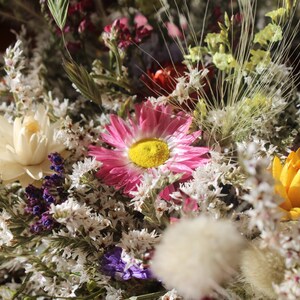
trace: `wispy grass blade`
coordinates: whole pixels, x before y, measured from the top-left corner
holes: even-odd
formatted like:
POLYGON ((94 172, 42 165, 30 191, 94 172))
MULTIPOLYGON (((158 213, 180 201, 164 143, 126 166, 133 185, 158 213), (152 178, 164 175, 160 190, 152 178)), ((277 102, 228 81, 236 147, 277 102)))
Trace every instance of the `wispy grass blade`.
POLYGON ((62 31, 64 27, 66 22, 69 4, 69 0, 48 0, 47 4, 48 4, 49 9, 58 27, 59 27, 62 31))
POLYGON ((84 97, 91 100, 97 104, 100 105, 102 104, 101 97, 101 93, 100 86, 96 84, 93 78, 82 65, 79 65, 73 61, 72 62, 65 60, 64 59, 63 65, 66 72, 70 80, 75 84, 77 88, 84 97))

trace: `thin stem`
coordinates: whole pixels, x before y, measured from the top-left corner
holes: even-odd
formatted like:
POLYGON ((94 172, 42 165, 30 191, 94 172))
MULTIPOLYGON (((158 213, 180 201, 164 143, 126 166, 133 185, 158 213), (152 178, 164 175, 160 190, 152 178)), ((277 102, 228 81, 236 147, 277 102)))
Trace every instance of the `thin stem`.
POLYGON ((62 36, 62 40, 66 51, 71 61, 73 61, 73 59, 67 47, 66 41, 65 38, 63 31, 61 31, 62 36))
POLYGON ((94 0, 96 7, 97 11, 99 15, 103 21, 104 24, 106 24, 106 19, 107 19, 104 7, 102 1, 103 0, 94 0))
POLYGON ((10 19, 10 20, 19 22, 24 23, 26 22, 26 20, 18 17, 14 15, 12 15, 6 12, 0 11, 0 16, 1 16, 5 19, 10 19))
POLYGON ((28 273, 23 282, 20 288, 14 295, 12 299, 12 300, 17 299, 18 296, 21 295, 24 290, 25 290, 26 286, 27 283, 32 275, 32 272, 28 273))
POLYGON ((27 2, 27 4, 22 3, 22 1, 20 1, 16 0, 15 2, 17 6, 18 6, 29 13, 30 14, 41 21, 44 22, 44 18, 40 15, 34 11, 35 10, 31 8, 33 7, 29 7, 27 2))
MULTIPOLYGON (((143 295, 137 296, 134 297, 135 300, 154 300, 158 299, 158 297, 163 295, 167 292, 163 291, 158 292, 152 293, 151 293, 143 295)), ((130 298, 126 298, 128 299, 124 299, 126 300, 130 300, 130 298)))
POLYGON ((94 78, 98 78, 99 79, 104 80, 117 85, 125 89, 130 92, 132 92, 132 90, 131 86, 127 83, 123 81, 120 81, 116 79, 113 77, 102 75, 93 75, 94 78))
POLYGON ((97 299, 94 297, 100 296, 106 290, 102 289, 94 293, 87 296, 81 297, 65 297, 57 296, 53 297, 48 295, 38 295, 33 297, 30 295, 25 295, 23 296, 28 296, 34 299, 38 299, 40 297, 46 297, 48 299, 65 299, 82 300, 90 300, 97 299))

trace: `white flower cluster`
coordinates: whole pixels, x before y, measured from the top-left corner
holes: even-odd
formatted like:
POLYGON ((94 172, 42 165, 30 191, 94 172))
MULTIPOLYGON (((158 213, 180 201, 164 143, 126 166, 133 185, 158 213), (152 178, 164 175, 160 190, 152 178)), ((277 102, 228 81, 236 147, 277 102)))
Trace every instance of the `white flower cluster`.
POLYGON ((279 299, 283 299, 292 300, 299 299, 300 295, 300 266, 299 262, 300 252, 300 240, 299 233, 300 227, 299 222, 290 222, 286 224, 282 224, 281 228, 280 237, 280 244, 278 250, 285 259, 286 272, 285 270, 284 278, 281 284, 274 287, 277 293, 278 293, 279 299))
POLYGON ((282 300, 296 300, 300 298, 300 272, 299 268, 297 269, 292 269, 285 272, 283 283, 278 286, 274 287, 278 295, 277 299, 282 300))
POLYGON ((223 206, 221 203, 223 194, 221 186, 231 182, 227 177, 232 176, 237 172, 237 168, 235 164, 222 162, 220 156, 215 152, 211 151, 211 161, 207 164, 197 169, 193 172, 193 179, 183 184, 181 184, 180 189, 188 196, 196 200, 199 206, 201 211, 210 211, 214 215, 219 217, 226 212, 225 202, 223 206))
POLYGON ((239 154, 242 167, 243 166, 249 177, 244 184, 245 189, 249 189, 249 193, 244 195, 243 199, 250 203, 253 207, 253 209, 248 210, 247 214, 250 218, 249 227, 252 228, 257 227, 261 232, 262 239, 268 244, 276 244, 278 241, 278 231, 275 230, 279 225, 282 215, 278 208, 279 205, 282 201, 279 196, 274 193, 274 180, 268 169, 271 161, 267 158, 263 158, 258 155, 260 147, 257 143, 253 142, 247 145, 247 148, 241 145, 239 147, 239 154))
POLYGON ((121 300, 123 299, 122 294, 123 293, 121 289, 116 289, 110 286, 107 286, 105 287, 106 291, 107 291, 105 300, 121 300))
POLYGON ((110 221, 104 218, 99 214, 92 212, 90 207, 85 204, 81 205, 75 200, 70 198, 61 204, 57 205, 52 205, 50 212, 55 220, 60 223, 65 225, 68 230, 70 234, 75 236, 80 233, 82 229, 92 240, 101 239, 102 237, 101 231, 106 227, 110 226, 110 221))
MULTIPOLYGON (((30 278, 30 282, 32 285, 32 289, 37 293, 45 292, 50 295, 57 297, 74 297, 76 296, 75 292, 79 286, 76 276, 69 276, 67 279, 66 273, 64 274, 65 280, 61 280, 60 275, 54 273, 53 276, 46 276, 39 270, 39 266, 28 262, 25 266, 25 271, 27 274, 32 272, 32 276, 30 278)), ((65 259, 64 262, 60 262, 61 265, 67 265, 65 259)), ((44 262, 47 263, 47 261, 44 262)))
POLYGON ((73 171, 71 175, 69 176, 71 180, 71 184, 70 188, 83 189, 83 184, 81 183, 81 179, 84 175, 90 171, 95 170, 97 170, 100 166, 101 168, 101 163, 99 162, 94 158, 85 158, 84 161, 78 161, 77 163, 73 164, 73 171))
POLYGON ((185 75, 176 79, 177 83, 175 88, 172 93, 167 96, 161 96, 157 98, 151 97, 149 99, 152 103, 157 104, 166 104, 170 102, 175 103, 181 105, 190 99, 190 94, 204 87, 204 83, 203 82, 209 72, 207 68, 200 70, 191 68, 185 75))
POLYGON ((175 289, 172 289, 172 290, 168 292, 164 295, 159 298, 159 300, 180 300, 184 299, 180 296, 179 295, 175 289))
POLYGON ((0 248, 2 245, 11 246, 12 241, 13 239, 13 235, 9 228, 7 223, 11 217, 4 209, 0 214, 0 248))
POLYGON ((23 31, 17 38, 18 38, 14 46, 10 46, 6 51, 4 57, 6 75, 4 78, 4 86, 0 87, 6 89, 15 95, 15 98, 23 104, 25 108, 30 106, 33 100, 38 98, 42 98, 44 94, 44 82, 42 74, 45 69, 43 62, 43 53, 48 46, 49 33, 41 32, 37 37, 37 42, 36 40, 37 47, 34 49, 32 57, 29 61, 23 56, 24 50, 26 50, 26 42, 24 45, 26 30, 23 31))
MULTIPOLYGON (((68 149, 75 151, 74 156, 73 154, 74 160, 83 155, 87 157, 88 151, 88 146, 96 142, 98 138, 101 128, 96 126, 95 125, 93 120, 91 120, 86 124, 82 126, 78 123, 74 123, 68 115, 64 121, 63 128, 65 128, 58 133, 58 139, 63 142, 68 149)), ((84 119, 86 117, 80 116, 84 119)))
POLYGON ((145 229, 139 230, 132 230, 127 233, 123 232, 122 237, 118 246, 122 247, 129 255, 131 255, 136 258, 140 258, 140 260, 149 249, 150 251, 159 240, 159 236, 154 230, 150 233, 149 234, 148 229, 143 228, 145 229))
MULTIPOLYGON (((156 212, 157 218, 161 216, 163 212, 160 208, 161 208, 161 200, 158 195, 159 190, 160 191, 168 185, 174 182, 180 178, 180 175, 173 175, 170 171, 161 169, 162 168, 158 168, 153 170, 150 172, 145 172, 142 176, 141 183, 137 187, 137 191, 131 191, 131 194, 133 197, 131 201, 134 207, 134 209, 141 212, 144 202, 154 197, 155 199, 156 212)), ((165 206, 166 210, 169 209, 165 206)))
POLYGON ((24 81, 24 76, 21 71, 25 68, 25 59, 23 55, 22 42, 18 39, 14 46, 10 46, 6 51, 4 56, 5 68, 7 75, 5 78, 5 84, 9 91, 18 94, 20 99, 25 99, 28 93, 29 87, 24 81))

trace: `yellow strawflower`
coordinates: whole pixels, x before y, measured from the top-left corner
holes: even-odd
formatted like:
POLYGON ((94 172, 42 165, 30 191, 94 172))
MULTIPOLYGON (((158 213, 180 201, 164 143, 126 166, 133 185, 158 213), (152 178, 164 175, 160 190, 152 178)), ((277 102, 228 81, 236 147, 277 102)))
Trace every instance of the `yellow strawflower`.
POLYGON ((278 157, 274 157, 272 169, 273 176, 276 182, 275 188, 276 192, 285 200, 280 206, 283 210, 287 212, 286 219, 296 220, 300 218, 300 161, 300 147, 296 152, 292 151, 287 158, 283 166, 278 157))

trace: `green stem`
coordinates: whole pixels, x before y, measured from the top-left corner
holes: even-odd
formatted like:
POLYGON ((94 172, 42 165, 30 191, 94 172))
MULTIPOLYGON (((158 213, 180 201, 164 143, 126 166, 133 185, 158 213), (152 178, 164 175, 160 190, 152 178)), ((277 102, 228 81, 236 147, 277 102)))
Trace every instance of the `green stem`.
POLYGON ((104 7, 102 1, 103 0, 94 0, 97 11, 99 15, 103 21, 104 24, 106 24, 106 20, 107 18, 104 7))
POLYGON ((21 295, 24 290, 25 290, 26 286, 27 283, 32 275, 32 272, 31 272, 29 273, 28 273, 23 282, 20 288, 13 297, 12 300, 17 299, 18 296, 21 295))
POLYGON ((87 296, 83 297, 63 297, 57 296, 53 297, 48 295, 38 295, 33 297, 30 295, 23 295, 26 296, 31 297, 31 299, 38 299, 40 297, 44 297, 48 299, 65 299, 82 300, 91 300, 98 299, 94 297, 96 297, 100 296, 106 290, 102 289, 101 290, 87 296))
POLYGON ((73 59, 67 47, 67 46, 64 33, 62 32, 64 31, 61 31, 63 44, 68 55, 71 61, 73 61, 73 59))
POLYGON ((154 300, 158 299, 158 297, 163 295, 167 292, 165 291, 159 291, 161 292, 157 292, 143 295, 137 296, 132 297, 134 298, 128 298, 124 300, 127 300, 133 299, 136 300, 154 300))
POLYGON ((31 8, 33 7, 28 6, 28 3, 24 4, 24 1, 15 1, 16 5, 23 9, 23 10, 27 12, 36 18, 43 22, 44 22, 44 18, 40 15, 34 11, 35 10, 31 8))
POLYGON ((14 15, 12 15, 6 12, 0 11, 0 16, 1 16, 5 19, 9 19, 13 21, 16 21, 22 23, 26 23, 26 20, 18 17, 14 15))
POLYGON ((102 75, 93 75, 94 78, 96 78, 106 81, 110 82, 119 86, 125 89, 130 92, 132 92, 132 89, 130 85, 123 81, 123 82, 116 79, 114 77, 102 75))
POLYGON ((110 44, 110 49, 114 55, 115 56, 116 64, 116 72, 118 76, 121 76, 122 74, 122 61, 121 57, 119 53, 118 47, 115 44, 111 43, 110 42, 111 46, 110 44))

